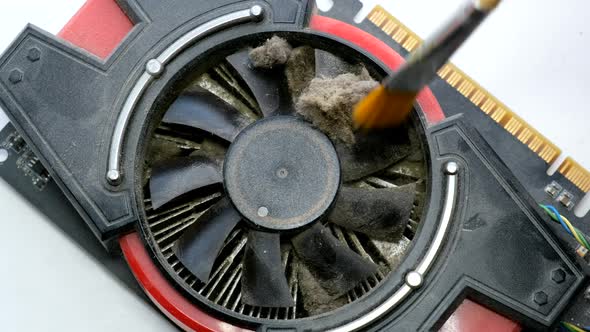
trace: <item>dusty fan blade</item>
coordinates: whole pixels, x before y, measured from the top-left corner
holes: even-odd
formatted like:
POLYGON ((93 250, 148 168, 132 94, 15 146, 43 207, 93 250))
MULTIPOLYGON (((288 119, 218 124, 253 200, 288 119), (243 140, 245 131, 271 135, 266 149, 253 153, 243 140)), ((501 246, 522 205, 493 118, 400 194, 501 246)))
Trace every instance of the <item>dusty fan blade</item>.
POLYGON ((411 151, 411 146, 408 137, 403 134, 397 134, 393 129, 381 132, 361 133, 355 134, 356 142, 354 146, 349 146, 340 142, 335 142, 335 146, 341 161, 342 169, 342 177, 345 182, 355 181, 369 175, 383 170, 397 162, 407 157, 411 151))
POLYGON ((365 260, 350 249, 346 247, 342 244, 332 235, 328 229, 320 224, 316 224, 309 229, 296 236, 291 240, 298 256, 309 269, 314 277, 318 280, 319 285, 331 296, 339 296, 344 294, 353 288, 358 284, 377 272, 377 266, 373 263, 365 260))
POLYGON ((238 212, 234 209, 229 200, 224 198, 212 207, 190 226, 174 244, 173 251, 183 265, 200 280, 203 282, 208 282, 215 261, 227 237, 234 228, 241 218, 238 212))
POLYGON ((343 187, 339 193, 333 210, 328 218, 332 222, 345 228, 366 234, 373 239, 384 240, 391 240, 402 234, 408 223, 413 204, 415 197, 415 185, 411 184, 395 188, 376 189, 343 187))
POLYGON ((189 92, 185 93, 179 96, 170 107, 162 120, 164 123, 185 125, 206 131, 231 142, 241 130, 253 121, 245 116, 221 99, 209 92, 201 88, 196 88, 189 92))
POLYGON ((333 78, 340 75, 350 73, 354 73, 358 71, 360 67, 351 64, 343 60, 339 57, 329 52, 318 49, 315 49, 315 59, 316 77, 325 78, 333 78))
POLYGON ((222 182, 221 165, 220 161, 201 156, 191 156, 173 159, 160 164, 153 167, 150 182, 150 190, 153 209, 157 209, 163 205, 180 196, 193 190, 217 183, 222 182))
POLYGON ((239 74, 248 86, 254 95, 264 116, 267 117, 276 114, 285 114, 292 109, 292 105, 291 98, 286 85, 283 70, 269 70, 253 68, 250 61, 249 54, 250 50, 246 49, 227 57, 228 61, 239 74))
POLYGON ((254 306, 267 307, 290 307, 295 305, 294 301, 291 295, 281 260, 280 237, 279 233, 270 233, 251 230, 248 235, 248 239, 243 260, 243 275, 241 281, 243 303, 254 306))

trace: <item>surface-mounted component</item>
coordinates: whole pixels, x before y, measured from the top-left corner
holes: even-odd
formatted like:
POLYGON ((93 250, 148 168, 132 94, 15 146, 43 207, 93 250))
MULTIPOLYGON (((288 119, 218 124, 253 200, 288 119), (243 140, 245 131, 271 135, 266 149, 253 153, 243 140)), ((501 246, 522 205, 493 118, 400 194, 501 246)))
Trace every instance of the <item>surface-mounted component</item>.
POLYGON ((566 209, 571 210, 575 205, 574 195, 568 191, 567 190, 563 190, 556 199, 557 201, 561 203, 561 205, 565 207, 566 209))
POLYGON ((17 160, 17 167, 23 172, 25 176, 30 177, 32 184, 40 190, 43 190, 47 184, 50 180, 50 176, 48 172, 44 167, 36 156, 30 149, 26 148, 17 160))
POLYGON ((579 257, 583 259, 587 262, 589 261, 588 256, 589 250, 584 247, 585 246, 579 245, 578 246, 576 249, 576 253, 579 257))
POLYGON ((20 135, 16 132, 12 132, 6 139, 2 144, 2 147, 12 150, 17 153, 20 153, 25 147, 26 149, 26 143, 22 136, 20 135))
POLYGON ((16 155, 16 165, 23 175, 29 178, 36 189, 43 190, 50 180, 51 179, 49 173, 41 163, 39 159, 27 145, 23 138, 17 132, 13 132, 0 144, 0 148, 6 153, 6 159, 8 159, 8 151, 13 151, 16 155))
POLYGON ((563 188, 560 184, 555 181, 552 181, 550 184, 545 187, 545 192, 552 198, 556 198, 563 189, 563 188))

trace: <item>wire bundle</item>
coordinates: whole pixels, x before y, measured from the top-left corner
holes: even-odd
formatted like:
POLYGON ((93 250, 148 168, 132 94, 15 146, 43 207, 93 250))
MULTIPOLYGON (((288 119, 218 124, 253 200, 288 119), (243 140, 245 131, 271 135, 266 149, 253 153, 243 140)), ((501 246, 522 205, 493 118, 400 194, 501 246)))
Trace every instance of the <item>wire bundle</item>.
MULTIPOLYGON (((565 216, 561 215, 555 207, 550 205, 544 205, 540 204, 540 206, 555 222, 559 222, 564 229, 568 232, 568 234, 572 235, 581 246, 590 251, 590 245, 586 239, 586 236, 569 221, 565 216)), ((576 332, 588 332, 590 331, 587 327, 583 328, 577 326, 571 323, 561 321, 561 326, 563 331, 576 332)))
POLYGON ((561 324, 565 331, 574 332, 585 332, 589 331, 588 328, 581 328, 573 324, 566 322, 561 322, 561 324))
POLYGON ((554 206, 548 205, 540 205, 554 221, 559 222, 568 233, 574 237, 579 244, 588 250, 590 250, 590 245, 586 239, 586 237, 580 230, 573 226, 571 222, 564 216, 561 215, 554 206))

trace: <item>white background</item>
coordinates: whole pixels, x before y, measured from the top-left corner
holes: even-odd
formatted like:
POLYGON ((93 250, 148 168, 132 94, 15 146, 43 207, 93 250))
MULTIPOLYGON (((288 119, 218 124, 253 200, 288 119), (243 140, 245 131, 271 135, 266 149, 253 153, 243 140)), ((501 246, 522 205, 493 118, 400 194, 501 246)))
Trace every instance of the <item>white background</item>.
MULTIPOLYGON (((587 0, 513 0, 505 2, 453 59, 455 63, 555 143, 585 166, 590 169, 590 153, 588 134, 588 104, 590 69, 590 26, 587 21, 590 6, 587 0)), ((19 197, 4 183, 0 181, 0 207, 3 233, 0 242, 0 321, 4 331, 172 331, 176 330, 149 305, 114 278, 101 265, 79 248, 31 206, 19 197)), ((0 51, 4 49, 29 21, 53 33, 57 32, 82 4, 84 0, 22 0, 16 1, 4 0, 0 6, 0 51)), ((462 0, 391 0, 382 1, 387 9, 422 37, 431 33, 462 4, 462 0)), ((0 111, 0 128, 5 118, 0 111)), ((380 2, 367 0, 366 5, 380 2)))

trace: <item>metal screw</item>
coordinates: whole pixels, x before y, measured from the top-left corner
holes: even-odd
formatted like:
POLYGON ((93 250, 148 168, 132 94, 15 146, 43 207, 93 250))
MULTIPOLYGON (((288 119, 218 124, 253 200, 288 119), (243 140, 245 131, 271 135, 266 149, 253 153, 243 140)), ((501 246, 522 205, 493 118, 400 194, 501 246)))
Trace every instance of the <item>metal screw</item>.
POLYGON ((116 170, 109 170, 107 173, 107 178, 110 184, 115 185, 119 184, 120 178, 120 173, 116 170))
POLYGON ((277 177, 281 178, 282 179, 286 178, 288 175, 289 174, 287 169, 283 168, 281 168, 277 170, 277 177))
POLYGON ((540 305, 544 305, 548 303, 548 296, 545 292, 541 291, 540 291, 536 293, 535 292, 533 300, 536 304, 542 306, 540 305))
POLYGON ((262 17, 264 13, 264 9, 259 5, 255 5, 250 8, 250 15, 254 17, 259 19, 262 18, 262 17))
POLYGON ((410 287, 415 288, 417 288, 421 286, 423 282, 423 278, 421 274, 415 271, 412 271, 408 272, 405 279, 405 283, 410 287))
POLYGON ((24 76, 24 73, 19 69, 15 69, 11 71, 9 77, 9 81, 14 84, 16 84, 22 81, 24 76))
POLYGON ((35 62, 39 60, 41 57, 41 51, 39 48, 35 47, 32 48, 28 50, 27 59, 31 61, 31 62, 35 62))
POLYGON ((146 70, 148 74, 155 77, 159 76, 163 72, 164 68, 163 64, 159 61, 156 59, 152 59, 147 62, 146 66, 146 70))
POLYGON ((264 207, 260 207, 258 210, 258 216, 263 218, 268 216, 269 212, 268 208, 264 207))
POLYGON ((564 282, 566 278, 566 274, 564 270, 560 268, 553 270, 551 274, 551 278, 555 283, 559 284, 564 282))
POLYGON ((453 175, 457 174, 459 167, 459 166, 456 162, 450 161, 452 162, 448 162, 445 167, 445 173, 449 175, 453 175))

